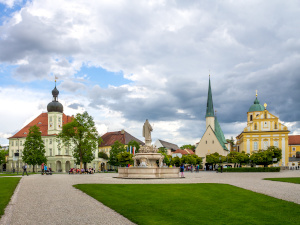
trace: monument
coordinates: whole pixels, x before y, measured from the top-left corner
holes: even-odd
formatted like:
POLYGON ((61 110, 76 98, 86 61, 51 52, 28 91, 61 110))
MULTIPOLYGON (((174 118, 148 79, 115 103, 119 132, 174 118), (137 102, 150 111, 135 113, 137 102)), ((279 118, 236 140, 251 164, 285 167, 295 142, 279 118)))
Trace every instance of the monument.
POLYGON ((143 126, 143 137, 145 137, 145 145, 140 147, 139 152, 133 158, 134 162, 134 166, 128 167, 118 167, 119 178, 139 178, 143 179, 160 178, 179 178, 179 168, 173 167, 174 168, 165 167, 163 165, 164 154, 158 153, 158 149, 155 146, 151 145, 152 140, 151 137, 151 133, 153 129, 147 118, 143 126))

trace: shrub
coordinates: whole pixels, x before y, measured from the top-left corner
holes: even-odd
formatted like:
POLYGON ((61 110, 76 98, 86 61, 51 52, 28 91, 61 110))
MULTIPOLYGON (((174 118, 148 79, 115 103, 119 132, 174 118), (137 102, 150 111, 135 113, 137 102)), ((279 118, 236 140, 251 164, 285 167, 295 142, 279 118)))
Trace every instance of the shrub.
MULTIPOLYGON (((280 167, 244 167, 242 168, 223 168, 223 172, 280 172, 280 167)), ((219 173, 221 170, 220 166, 218 169, 219 173)))

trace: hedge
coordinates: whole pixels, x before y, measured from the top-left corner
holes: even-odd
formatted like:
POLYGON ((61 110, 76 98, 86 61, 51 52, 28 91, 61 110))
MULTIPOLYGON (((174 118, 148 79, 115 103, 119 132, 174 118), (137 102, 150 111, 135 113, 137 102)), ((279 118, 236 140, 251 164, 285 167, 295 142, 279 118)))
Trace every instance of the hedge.
MULTIPOLYGON (((280 167, 240 167, 238 168, 223 168, 223 172, 280 172, 280 167)), ((219 173, 221 170, 220 166, 218 169, 219 173)))

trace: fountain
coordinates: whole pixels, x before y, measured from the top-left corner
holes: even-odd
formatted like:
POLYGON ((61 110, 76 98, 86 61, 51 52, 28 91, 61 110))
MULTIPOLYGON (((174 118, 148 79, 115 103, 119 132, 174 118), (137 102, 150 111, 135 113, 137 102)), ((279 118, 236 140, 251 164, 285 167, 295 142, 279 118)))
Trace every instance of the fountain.
POLYGON ((158 153, 158 149, 151 144, 152 140, 151 139, 151 132, 153 129, 147 119, 143 127, 143 135, 145 138, 145 145, 140 148, 138 154, 137 152, 133 158, 134 162, 134 166, 128 167, 118 167, 119 178, 139 178, 143 179, 164 178, 179 178, 179 168, 173 167, 174 168, 164 167, 163 162, 164 156, 160 153, 158 153))

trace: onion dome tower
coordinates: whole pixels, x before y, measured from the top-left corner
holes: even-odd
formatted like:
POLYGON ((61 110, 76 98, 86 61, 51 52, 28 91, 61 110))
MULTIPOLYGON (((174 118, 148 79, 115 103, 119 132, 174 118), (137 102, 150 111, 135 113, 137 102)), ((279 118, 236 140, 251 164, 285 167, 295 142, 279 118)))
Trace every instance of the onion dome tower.
POLYGON ((55 87, 52 91, 53 98, 52 102, 50 102, 47 106, 47 111, 50 112, 58 112, 63 113, 63 106, 59 101, 58 103, 58 98, 59 92, 56 87, 56 80, 55 82, 55 87))
POLYGON ((264 109, 265 109, 263 105, 262 106, 257 98, 257 90, 256 92, 256 98, 253 105, 249 108, 248 112, 255 112, 264 111, 264 109))

